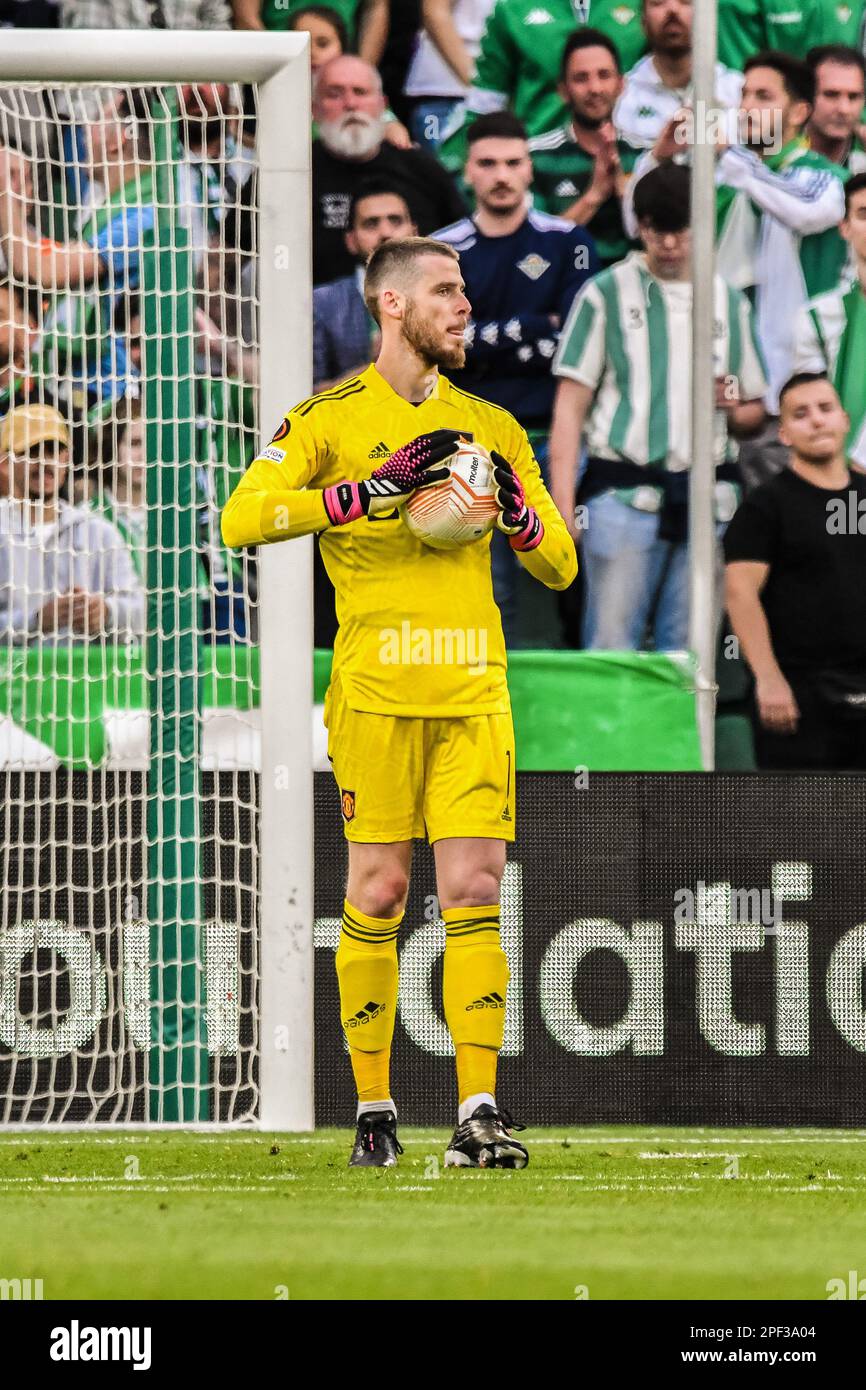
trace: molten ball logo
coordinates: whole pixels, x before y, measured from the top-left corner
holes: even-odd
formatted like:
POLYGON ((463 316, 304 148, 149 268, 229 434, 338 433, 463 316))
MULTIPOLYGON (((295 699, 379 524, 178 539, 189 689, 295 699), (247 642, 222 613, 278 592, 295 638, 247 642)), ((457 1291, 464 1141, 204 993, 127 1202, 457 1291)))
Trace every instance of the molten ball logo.
POLYGON ((403 521, 416 538, 434 549, 455 549, 480 539, 493 529, 498 511, 496 503, 492 461, 486 450, 475 444, 461 444, 448 461, 449 477, 441 482, 415 492, 400 509, 403 521))

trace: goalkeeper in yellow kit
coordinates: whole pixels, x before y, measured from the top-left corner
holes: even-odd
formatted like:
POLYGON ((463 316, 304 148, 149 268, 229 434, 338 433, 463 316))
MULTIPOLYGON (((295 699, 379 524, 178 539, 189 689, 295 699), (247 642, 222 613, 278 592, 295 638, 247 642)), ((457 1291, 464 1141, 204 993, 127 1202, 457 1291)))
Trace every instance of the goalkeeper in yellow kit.
POLYGON ((499 524, 526 568, 550 588, 564 589, 578 569, 574 545, 543 484, 525 432, 508 412, 455 388, 438 370, 463 367, 469 308, 456 251, 442 242, 412 238, 385 242, 372 254, 365 275, 365 300, 382 333, 377 362, 349 380, 292 408, 240 482, 223 511, 222 538, 231 546, 271 543, 315 532, 335 591, 339 625, 325 715, 350 856, 346 897, 336 964, 343 1018, 359 1100, 352 1166, 391 1166, 400 1152, 388 1071, 398 992, 397 939, 407 897, 413 838, 427 836, 433 847, 441 912, 445 923, 444 1012, 455 1047, 459 1098, 458 1124, 444 1159, 449 1166, 524 1167, 529 1157, 495 1098, 497 1058, 502 1042, 509 968, 500 945, 500 883, 515 822, 514 748, 502 628, 492 589, 488 536, 459 550, 435 551, 411 535, 395 508, 413 492, 448 475, 441 465, 467 434, 494 456, 499 524))

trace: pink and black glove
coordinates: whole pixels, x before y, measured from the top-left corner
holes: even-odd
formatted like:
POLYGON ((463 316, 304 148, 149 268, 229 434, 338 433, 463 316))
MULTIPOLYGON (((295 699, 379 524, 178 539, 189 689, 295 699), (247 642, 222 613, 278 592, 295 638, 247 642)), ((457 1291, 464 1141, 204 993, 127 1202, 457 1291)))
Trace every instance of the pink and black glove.
POLYGON ((535 548, 543 540, 544 526, 535 509, 527 504, 521 481, 510 463, 499 452, 491 451, 491 458, 494 465, 494 479, 496 486, 496 501, 500 511, 496 525, 509 536, 510 546, 515 550, 527 551, 535 548))
POLYGON ((325 489, 323 495, 324 505, 331 524, 337 526, 354 521, 365 515, 374 515, 391 510, 416 490, 448 478, 448 469, 434 467, 455 453, 461 436, 457 430, 443 428, 418 437, 399 449, 367 479, 360 482, 344 482, 325 489))

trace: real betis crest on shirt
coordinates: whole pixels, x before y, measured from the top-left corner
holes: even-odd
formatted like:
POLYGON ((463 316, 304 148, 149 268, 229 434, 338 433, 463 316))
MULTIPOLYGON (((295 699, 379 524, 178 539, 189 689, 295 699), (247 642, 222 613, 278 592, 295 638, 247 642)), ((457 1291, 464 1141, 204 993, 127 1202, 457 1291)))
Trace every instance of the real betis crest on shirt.
POLYGON ((529 254, 521 261, 517 263, 517 268, 521 270, 530 280, 537 281, 552 264, 536 253, 529 254))
MULTIPOLYGON (((626 26, 633 22, 638 16, 638 10, 634 5, 621 4, 608 9, 609 19, 622 26, 626 26)), ((592 0, 573 0, 576 19, 582 24, 589 24, 593 23, 592 8, 592 0)))
POLYGON ((767 9, 765 16, 767 35, 770 46, 777 47, 801 57, 811 47, 833 43, 859 47, 866 3, 862 0, 813 0, 808 4, 792 5, 779 0, 767 9))

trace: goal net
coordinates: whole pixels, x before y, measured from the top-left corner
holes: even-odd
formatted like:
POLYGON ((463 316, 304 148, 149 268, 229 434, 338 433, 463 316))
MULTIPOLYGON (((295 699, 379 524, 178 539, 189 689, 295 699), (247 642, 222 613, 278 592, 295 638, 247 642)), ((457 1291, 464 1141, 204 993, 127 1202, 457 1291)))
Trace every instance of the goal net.
POLYGON ((210 80, 86 81, 20 81, 0 88, 0 868, 0 1119, 4 1122, 246 1122, 260 1119, 260 980, 261 568, 256 554, 228 551, 220 537, 220 509, 260 442, 260 120, 258 83, 223 80, 210 80))

